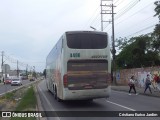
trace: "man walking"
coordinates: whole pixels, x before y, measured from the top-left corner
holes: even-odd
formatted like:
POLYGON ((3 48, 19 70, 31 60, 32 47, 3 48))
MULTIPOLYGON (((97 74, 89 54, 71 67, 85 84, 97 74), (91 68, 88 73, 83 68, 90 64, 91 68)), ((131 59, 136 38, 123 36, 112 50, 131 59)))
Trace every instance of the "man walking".
POLYGON ((152 94, 151 88, 150 87, 151 83, 150 78, 148 73, 145 83, 145 87, 144 94, 148 88, 150 92, 152 94))

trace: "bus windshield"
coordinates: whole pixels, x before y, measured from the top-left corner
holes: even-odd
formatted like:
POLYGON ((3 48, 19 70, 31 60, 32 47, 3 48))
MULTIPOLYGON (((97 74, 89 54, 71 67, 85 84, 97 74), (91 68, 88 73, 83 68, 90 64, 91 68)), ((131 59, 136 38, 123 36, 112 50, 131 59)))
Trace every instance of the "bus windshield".
POLYGON ((96 33, 98 34, 88 33, 67 33, 67 44, 69 48, 76 49, 102 49, 106 48, 108 43, 107 40, 107 35, 105 34, 100 34, 96 33))

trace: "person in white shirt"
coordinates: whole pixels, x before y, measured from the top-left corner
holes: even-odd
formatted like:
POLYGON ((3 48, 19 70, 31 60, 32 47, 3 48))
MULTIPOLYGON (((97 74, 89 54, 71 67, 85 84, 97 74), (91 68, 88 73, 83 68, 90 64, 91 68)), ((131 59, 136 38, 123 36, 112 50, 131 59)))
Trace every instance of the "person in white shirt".
POLYGON ((136 95, 138 95, 136 92, 135 86, 135 82, 136 82, 133 75, 132 77, 131 75, 130 81, 129 79, 129 84, 130 88, 129 91, 129 95, 131 95, 131 90, 133 89, 136 95))

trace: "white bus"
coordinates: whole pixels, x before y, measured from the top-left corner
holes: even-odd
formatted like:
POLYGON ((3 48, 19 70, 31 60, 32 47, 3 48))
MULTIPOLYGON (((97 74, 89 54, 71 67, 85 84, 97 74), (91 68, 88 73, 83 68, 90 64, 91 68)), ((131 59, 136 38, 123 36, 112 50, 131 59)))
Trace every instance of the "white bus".
POLYGON ((68 31, 63 34, 56 44, 47 57, 46 62, 46 83, 47 89, 53 93, 55 98, 59 101, 64 100, 92 100, 96 98, 104 98, 109 97, 111 90, 111 85, 110 87, 111 79, 111 64, 110 51, 107 33, 103 32, 91 31, 68 31))

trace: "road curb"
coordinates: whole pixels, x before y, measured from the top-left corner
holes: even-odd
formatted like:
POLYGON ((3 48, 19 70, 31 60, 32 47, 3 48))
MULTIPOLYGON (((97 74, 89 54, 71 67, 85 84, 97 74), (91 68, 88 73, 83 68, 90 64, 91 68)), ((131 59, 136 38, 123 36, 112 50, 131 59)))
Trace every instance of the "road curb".
MULTIPOLYGON (((37 111, 44 111, 43 106, 42 108, 42 103, 40 99, 38 88, 38 84, 36 84, 35 89, 36 96, 37 100, 37 111)), ((41 118, 42 117, 40 117, 36 119, 39 120, 48 120, 44 117, 41 118)))
POLYGON ((3 85, 5 83, 0 83, 0 85, 3 85))
MULTIPOLYGON (((160 98, 160 92, 154 92, 154 90, 152 90, 152 94, 148 93, 150 92, 144 93, 144 89, 141 89, 137 87, 136 89, 137 93, 139 93, 141 95, 147 96, 160 98)), ((128 86, 112 86, 111 89, 116 91, 120 91, 127 92, 128 94, 129 88, 128 86)))

